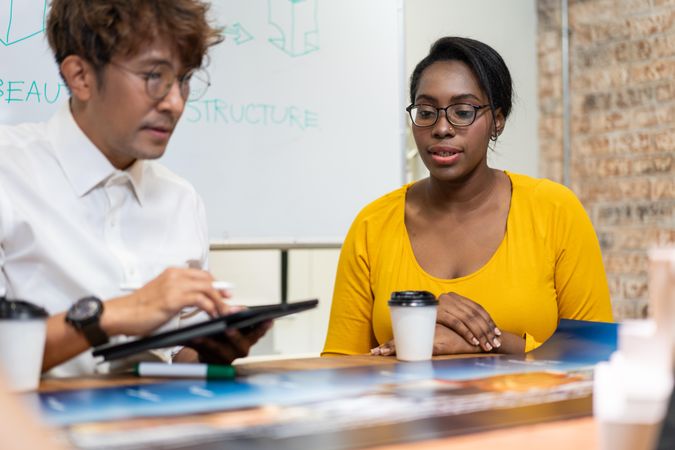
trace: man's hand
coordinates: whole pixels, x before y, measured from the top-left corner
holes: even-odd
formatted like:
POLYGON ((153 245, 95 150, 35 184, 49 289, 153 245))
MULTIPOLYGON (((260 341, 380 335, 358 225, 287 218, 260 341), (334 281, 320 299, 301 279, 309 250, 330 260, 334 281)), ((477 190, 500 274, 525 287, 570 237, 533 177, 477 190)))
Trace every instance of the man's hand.
POLYGON ((228 364, 238 358, 247 356, 251 347, 272 327, 272 320, 262 323, 246 330, 241 330, 231 329, 220 335, 193 339, 189 344, 174 357, 174 362, 198 362, 216 364, 228 364))
POLYGON ((147 335, 177 315, 184 307, 195 307, 201 309, 213 317, 226 314, 229 308, 223 301, 227 294, 212 287, 213 277, 207 272, 199 269, 169 268, 141 288, 128 295, 109 300, 105 302, 104 312, 101 318, 101 326, 108 335, 147 335))
MULTIPOLYGON (((217 290, 212 287, 213 277, 207 272, 192 268, 169 268, 141 288, 130 294, 105 301, 103 313, 100 320, 101 328, 110 336, 120 335, 141 336, 149 334, 173 318, 188 306, 203 310, 213 317, 226 314, 231 309, 223 302, 228 296, 227 292, 217 290)), ((47 335, 43 360, 43 372, 81 353, 89 348, 89 344, 82 334, 66 323, 65 312, 50 317, 47 322, 47 335)), ((238 344, 237 349, 238 354, 249 348, 243 344, 238 344)))

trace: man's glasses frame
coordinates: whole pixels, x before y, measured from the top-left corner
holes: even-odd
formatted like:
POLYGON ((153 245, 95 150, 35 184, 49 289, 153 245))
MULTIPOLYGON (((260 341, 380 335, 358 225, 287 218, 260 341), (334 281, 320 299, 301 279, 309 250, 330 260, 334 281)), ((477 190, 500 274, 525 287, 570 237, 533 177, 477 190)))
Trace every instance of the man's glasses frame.
POLYGON ((202 98, 205 93, 211 85, 209 73, 203 68, 189 69, 183 76, 178 77, 170 64, 165 62, 160 62, 156 64, 149 70, 135 70, 118 63, 110 61, 110 64, 141 78, 145 81, 146 94, 154 100, 163 100, 170 91, 174 84, 178 81, 181 97, 186 101, 194 101, 202 98))

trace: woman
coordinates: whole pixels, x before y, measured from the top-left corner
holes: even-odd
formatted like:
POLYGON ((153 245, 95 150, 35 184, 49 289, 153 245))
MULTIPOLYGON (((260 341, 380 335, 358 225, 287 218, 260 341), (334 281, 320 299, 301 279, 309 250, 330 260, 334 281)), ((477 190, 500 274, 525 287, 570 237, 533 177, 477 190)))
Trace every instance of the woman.
POLYGON ((373 202, 360 212, 348 233, 341 252, 324 355, 368 353, 387 355, 395 353, 387 301, 394 290, 428 290, 438 296, 439 304, 433 354, 488 352, 520 353, 534 349, 555 331, 559 318, 602 321, 612 321, 611 305, 599 245, 590 221, 578 199, 568 188, 544 179, 536 179, 487 167, 487 151, 503 130, 512 107, 511 74, 499 54, 486 44, 467 38, 447 37, 439 39, 412 73, 410 87, 411 104, 407 109, 412 121, 412 131, 420 156, 430 173, 429 177, 401 188, 373 202))

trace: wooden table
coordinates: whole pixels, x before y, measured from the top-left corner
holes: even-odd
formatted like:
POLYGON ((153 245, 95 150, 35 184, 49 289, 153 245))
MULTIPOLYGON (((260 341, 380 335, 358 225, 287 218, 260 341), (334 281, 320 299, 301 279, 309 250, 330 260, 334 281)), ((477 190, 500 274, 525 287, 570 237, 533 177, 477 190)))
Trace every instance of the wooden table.
MULTIPOLYGON (((591 417, 580 418, 497 430, 412 443, 400 444, 390 446, 372 447, 378 450, 409 450, 422 448, 432 450, 450 449, 455 450, 485 450, 491 448, 502 450, 542 449, 551 450, 563 450, 576 449, 591 450, 599 448, 595 420, 591 417)), ((241 367, 240 373, 251 374, 292 370, 310 370, 331 367, 352 367, 363 365, 390 364, 396 360, 392 357, 348 356, 347 357, 313 358, 253 363, 241 367)), ((447 355, 433 359, 448 359, 463 358, 468 355, 447 355)))
MULTIPOLYGON (((590 450, 598 448, 596 424, 591 416, 573 419, 498 429, 490 431, 401 444, 373 447, 369 447, 378 450, 440 449, 467 450, 493 448, 504 450, 540 449, 553 450, 566 450, 572 448, 590 450)), ((294 359, 238 364, 238 373, 245 375, 280 372, 292 370, 310 370, 331 368, 352 367, 367 365, 387 365, 394 362, 394 358, 365 356, 294 359)), ((83 378, 49 379, 43 380, 40 386, 40 392, 59 390, 100 387, 158 381, 157 379, 115 375, 117 376, 95 376, 83 378)), ((151 424, 177 424, 187 421, 190 417, 167 417, 169 418, 133 419, 151 424)))

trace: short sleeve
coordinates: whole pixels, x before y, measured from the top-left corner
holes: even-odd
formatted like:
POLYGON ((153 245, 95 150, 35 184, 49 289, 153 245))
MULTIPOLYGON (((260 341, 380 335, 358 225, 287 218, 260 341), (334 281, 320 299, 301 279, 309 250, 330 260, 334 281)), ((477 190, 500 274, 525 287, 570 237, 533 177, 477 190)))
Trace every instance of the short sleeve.
POLYGON ((558 301, 559 318, 595 321, 613 321, 609 290, 598 240, 590 219, 580 202, 573 193, 566 188, 562 188, 556 219, 554 240, 556 244, 555 255, 555 284, 558 301))
POLYGON ((541 342, 537 341, 534 337, 528 333, 524 333, 525 345, 525 353, 529 352, 535 349, 541 345, 541 342))
POLYGON ((322 356, 334 354, 361 354, 368 353, 375 344, 372 327, 373 296, 370 285, 370 263, 367 248, 367 223, 357 217, 349 231, 341 250, 337 271, 327 336, 322 356))

